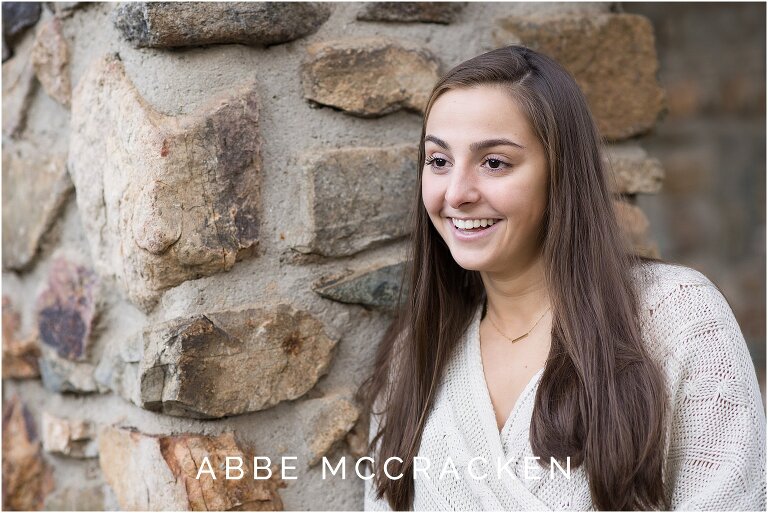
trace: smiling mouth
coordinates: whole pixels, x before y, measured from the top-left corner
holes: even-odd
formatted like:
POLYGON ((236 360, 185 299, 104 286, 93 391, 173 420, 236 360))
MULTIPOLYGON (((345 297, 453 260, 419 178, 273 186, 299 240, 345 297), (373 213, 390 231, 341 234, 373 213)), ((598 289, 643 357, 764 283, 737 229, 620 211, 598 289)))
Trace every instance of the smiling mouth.
POLYGON ((486 229, 501 221, 501 219, 493 218, 486 218, 471 220, 464 220, 452 218, 447 218, 453 227, 459 231, 468 233, 481 231, 486 229))

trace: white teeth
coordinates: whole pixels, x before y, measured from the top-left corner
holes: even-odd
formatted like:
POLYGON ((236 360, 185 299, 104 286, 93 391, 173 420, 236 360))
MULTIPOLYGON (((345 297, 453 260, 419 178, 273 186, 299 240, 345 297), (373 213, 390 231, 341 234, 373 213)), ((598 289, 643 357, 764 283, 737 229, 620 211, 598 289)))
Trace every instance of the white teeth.
POLYGON ((464 229, 468 229, 477 228, 481 226, 485 227, 493 225, 497 221, 494 219, 485 219, 463 220, 452 218, 453 223, 457 228, 464 229))

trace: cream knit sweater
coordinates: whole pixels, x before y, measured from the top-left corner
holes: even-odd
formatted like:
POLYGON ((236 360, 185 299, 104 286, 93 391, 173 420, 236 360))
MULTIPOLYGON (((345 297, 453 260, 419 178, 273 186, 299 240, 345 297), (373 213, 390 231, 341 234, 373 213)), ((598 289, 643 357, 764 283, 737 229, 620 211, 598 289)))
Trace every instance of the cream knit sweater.
MULTIPOLYGON (((703 274, 689 268, 660 263, 646 264, 634 272, 642 306, 642 333, 652 358, 661 363, 666 379, 672 414, 667 436, 664 478, 671 493, 673 510, 766 510, 765 442, 766 420, 754 366, 739 327, 725 298, 703 274)), ((532 378, 517 401, 501 433, 498 431, 482 367, 479 342, 480 306, 443 376, 436 400, 425 427, 415 468, 430 467, 415 476, 414 510, 594 510, 583 466, 571 470, 569 480, 556 465, 541 467, 534 458, 528 439, 534 399, 543 368, 532 378)), ((364 486, 364 510, 390 510, 386 499, 374 499, 371 479, 364 486)), ((370 435, 375 434, 379 420, 372 415, 370 435)))

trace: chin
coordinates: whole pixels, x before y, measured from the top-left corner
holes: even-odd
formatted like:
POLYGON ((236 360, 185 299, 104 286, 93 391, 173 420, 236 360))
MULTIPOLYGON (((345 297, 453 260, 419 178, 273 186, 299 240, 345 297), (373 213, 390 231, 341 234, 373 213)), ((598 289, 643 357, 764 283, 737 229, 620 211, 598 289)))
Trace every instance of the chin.
POLYGON ((455 262, 461 267, 466 270, 475 271, 485 271, 488 266, 487 260, 483 259, 477 259, 468 257, 464 255, 456 255, 452 253, 455 262))

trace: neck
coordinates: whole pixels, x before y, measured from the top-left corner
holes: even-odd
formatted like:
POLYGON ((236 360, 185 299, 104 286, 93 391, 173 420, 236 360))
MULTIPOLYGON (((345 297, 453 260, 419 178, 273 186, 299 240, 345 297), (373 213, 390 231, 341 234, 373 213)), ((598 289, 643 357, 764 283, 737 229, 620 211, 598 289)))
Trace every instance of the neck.
POLYGON ((496 324, 512 333, 529 328, 531 322, 539 317, 549 305, 549 296, 546 285, 544 269, 540 257, 526 266, 506 274, 481 272, 487 298, 487 315, 491 316, 496 324))

